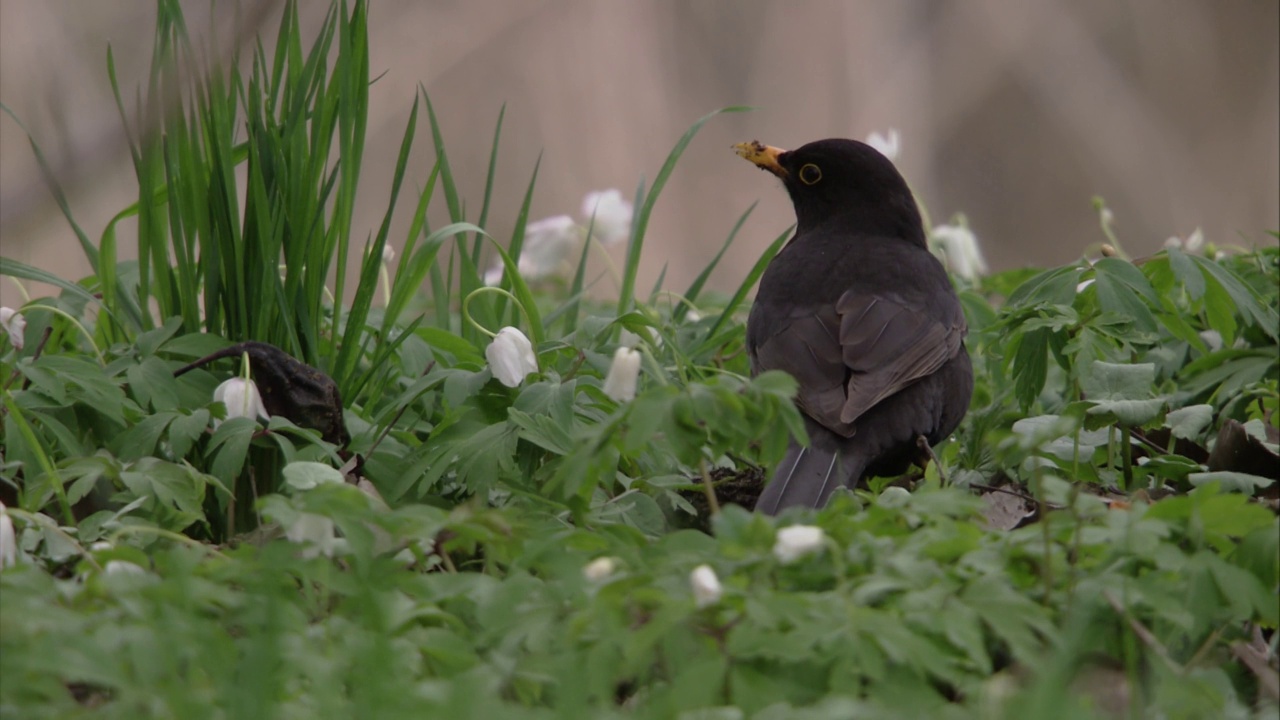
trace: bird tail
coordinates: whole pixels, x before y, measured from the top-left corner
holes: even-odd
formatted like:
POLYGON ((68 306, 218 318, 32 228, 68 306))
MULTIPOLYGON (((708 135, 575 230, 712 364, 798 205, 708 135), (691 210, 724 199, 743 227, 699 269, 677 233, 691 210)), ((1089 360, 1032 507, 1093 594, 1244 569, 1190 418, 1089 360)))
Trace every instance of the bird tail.
POLYGON ((805 447, 792 440, 785 456, 758 500, 754 510, 769 515, 775 515, 789 507, 798 506, 822 508, 837 488, 856 481, 861 475, 867 463, 850 448, 851 443, 821 443, 811 430, 812 446, 805 447))

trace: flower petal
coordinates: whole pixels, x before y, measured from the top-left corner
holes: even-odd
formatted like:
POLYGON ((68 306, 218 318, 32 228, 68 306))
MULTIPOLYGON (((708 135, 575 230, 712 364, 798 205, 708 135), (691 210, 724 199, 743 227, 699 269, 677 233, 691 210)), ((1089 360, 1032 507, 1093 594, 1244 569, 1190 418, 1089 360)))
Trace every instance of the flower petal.
POLYGON ((537 361, 531 343, 523 333, 516 328, 508 326, 501 329, 484 352, 492 375, 504 385, 511 388, 518 387, 526 376, 538 370, 537 361))
POLYGON ((698 608, 704 608, 714 604, 723 596, 723 588, 715 572, 709 565, 703 564, 695 568, 690 574, 690 583, 695 602, 698 608))
POLYGON ((593 236, 606 245, 611 245, 629 238, 634 211, 634 206, 624 198, 618 189, 608 189, 603 191, 590 192, 584 197, 582 205, 582 218, 584 223, 591 223, 594 215, 593 236))
POLYGON ((618 402, 626 402, 634 399, 636 394, 641 357, 638 351, 623 346, 617 349, 603 384, 603 390, 606 395, 618 402))

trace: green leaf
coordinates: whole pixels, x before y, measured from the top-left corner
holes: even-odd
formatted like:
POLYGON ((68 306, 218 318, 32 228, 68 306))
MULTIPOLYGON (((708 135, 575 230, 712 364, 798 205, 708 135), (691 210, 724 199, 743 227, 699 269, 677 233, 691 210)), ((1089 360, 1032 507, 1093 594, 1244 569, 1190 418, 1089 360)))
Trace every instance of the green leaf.
MULTIPOLYGON (((1204 274, 1210 288, 1216 285, 1224 291, 1232 304, 1244 318, 1255 324, 1274 340, 1280 340, 1280 317, 1274 307, 1263 307, 1252 288, 1230 270, 1219 263, 1199 256, 1191 256, 1192 261, 1200 267, 1204 274)), ((1223 331, 1224 343, 1229 346, 1232 341, 1227 339, 1228 334, 1223 331)))
POLYGON ((1067 266, 1045 271, 1024 282, 1015 289, 1008 299, 1008 306, 1012 308, 1033 306, 1038 304, 1059 305, 1071 305, 1077 294, 1076 288, 1080 281, 1081 268, 1074 266, 1067 266))
POLYGON ((221 423, 214 432, 205 455, 213 459, 208 472, 231 487, 243 467, 251 440, 258 427, 254 419, 241 417, 231 419, 221 423))
POLYGON ((1151 363, 1128 363, 1122 364, 1093 361, 1089 367, 1089 371, 1081 376, 1080 381, 1082 390, 1088 399, 1096 401, 1105 400, 1137 400, 1149 398, 1155 381, 1155 365, 1151 363))
POLYGON ((1176 278, 1184 287, 1189 297, 1193 300, 1199 300, 1204 294, 1206 288, 1204 276, 1189 256, 1176 248, 1171 248, 1167 251, 1170 268, 1176 278))
POLYGON ((345 482, 342 474, 336 469, 329 465, 323 463, 306 461, 295 461, 287 464, 283 469, 282 473, 286 483, 292 488, 300 490, 308 490, 324 483, 336 483, 341 484, 345 482))
POLYGON ((141 364, 129 366, 125 372, 132 392, 141 406, 152 408, 157 411, 175 411, 179 405, 177 383, 167 363, 155 357, 147 357, 141 364))
POLYGON ((1157 329, 1155 319, 1149 307, 1159 305, 1158 297, 1144 275, 1129 262, 1113 258, 1103 258, 1096 263, 1094 267, 1096 281, 1095 286, 1100 307, 1103 311, 1117 313, 1132 320, 1135 328, 1143 332, 1154 333, 1157 329))
POLYGON ((1171 411, 1166 416, 1165 427, 1169 428, 1174 437, 1190 440, 1196 440, 1213 421, 1214 409, 1212 405, 1201 404, 1188 406, 1171 411))
POLYGON ((197 439, 203 436, 211 418, 210 412, 203 408, 198 408, 187 414, 180 414, 170 423, 168 437, 171 449, 175 457, 180 458, 185 457, 192 447, 197 439))
POLYGON ((1013 360, 1013 373, 1015 381, 1015 394, 1021 406, 1024 410, 1030 407, 1044 387, 1047 376, 1048 362, 1047 352, 1050 330, 1041 328, 1021 334, 1013 360))
POLYGON ((1239 472, 1221 471, 1192 473, 1187 476, 1188 481, 1195 487, 1201 487, 1216 483, 1229 492, 1236 492, 1251 496, 1258 490, 1270 487, 1275 481, 1269 478, 1239 472))
POLYGON ((144 418, 137 424, 115 439, 113 446, 114 454, 122 460, 128 462, 153 454, 160 438, 170 423, 179 416, 177 412, 160 412, 144 418))

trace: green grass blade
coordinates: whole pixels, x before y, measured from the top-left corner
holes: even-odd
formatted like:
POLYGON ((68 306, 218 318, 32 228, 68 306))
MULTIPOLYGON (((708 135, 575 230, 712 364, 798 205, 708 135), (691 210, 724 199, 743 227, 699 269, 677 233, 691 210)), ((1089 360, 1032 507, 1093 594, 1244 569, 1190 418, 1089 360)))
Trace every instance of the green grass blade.
POLYGON ((25 134, 32 149, 43 179, 63 215, 69 223, 94 271, 98 272, 100 266, 98 250, 93 244, 74 218, 65 195, 43 153, 32 135, 14 113, 4 104, 0 102, 0 109, 10 116, 25 134))
MULTIPOLYGON (((492 143, 486 178, 484 193, 480 214, 476 224, 485 228, 490 207, 497 162, 498 151, 505 111, 505 102, 500 110, 495 129, 492 143)), ((478 235, 473 240, 472 263, 479 267, 483 237, 478 235)))
POLYGON ((669 154, 642 203, 637 203, 639 210, 633 222, 631 236, 628 246, 628 254, 619 296, 618 315, 623 314, 633 306, 635 281, 643 246, 643 241, 654 205, 680 158, 690 142, 704 124, 712 118, 723 113, 747 111, 751 108, 735 106, 717 110, 704 116, 695 122, 680 139, 669 154))
POLYGON ((774 240, 755 264, 739 286, 708 333, 708 338, 714 338, 719 330, 733 317, 772 260, 791 236, 794 226, 788 228, 774 240))
POLYGON ((682 320, 690 308, 688 303, 695 303, 706 282, 736 238, 740 230, 756 207, 758 203, 753 202, 739 218, 732 229, 723 245, 711 261, 699 274, 684 293, 684 297, 688 302, 680 301, 672 313, 673 320, 677 321, 682 320))

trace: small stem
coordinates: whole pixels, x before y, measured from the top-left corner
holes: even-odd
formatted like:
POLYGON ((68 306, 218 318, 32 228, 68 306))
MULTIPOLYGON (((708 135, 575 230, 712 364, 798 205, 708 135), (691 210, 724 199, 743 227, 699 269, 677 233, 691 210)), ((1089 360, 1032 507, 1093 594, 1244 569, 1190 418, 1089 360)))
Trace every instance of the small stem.
POLYGON ((938 473, 941 487, 947 487, 949 482, 944 470, 938 458, 932 449, 927 440, 923 435, 918 435, 916 441, 917 445, 934 465, 938 473))
POLYGON ((511 292, 499 287, 486 286, 474 290, 466 296, 462 303, 461 310, 464 322, 469 323, 480 332, 493 339, 498 334, 484 327, 470 315, 468 307, 474 297, 482 293, 493 293, 502 295, 511 300, 520 310, 528 323, 530 317, 527 310, 523 305, 511 292))
POLYGON ((114 546, 120 538, 129 535, 152 535, 168 539, 183 545, 203 551, 211 555, 226 559, 224 554, 211 545, 195 540, 179 533, 151 526, 137 525, 126 525, 115 531, 108 539, 114 546))
POLYGON ((1124 426, 1121 432, 1121 437, 1123 444, 1121 449, 1123 474, 1124 478, 1124 487, 1127 493, 1133 489, 1132 445, 1131 438, 1132 428, 1124 426))
POLYGON ((699 464, 703 485, 704 492, 708 501, 710 510, 713 517, 720 513, 720 508, 705 459, 700 459, 699 464))
POLYGON ((599 250, 599 253, 611 278, 619 289, 622 282, 621 275, 615 263, 609 254, 606 246, 598 240, 598 239, 593 233, 589 238, 589 243, 599 250))
POLYGON ((92 334, 74 317, 68 313, 56 307, 43 305, 39 305, 21 309, 22 312, 30 313, 32 311, 44 310, 64 317, 87 339, 90 347, 93 351, 100 365, 106 366, 105 360, 101 352, 94 341, 92 334))

